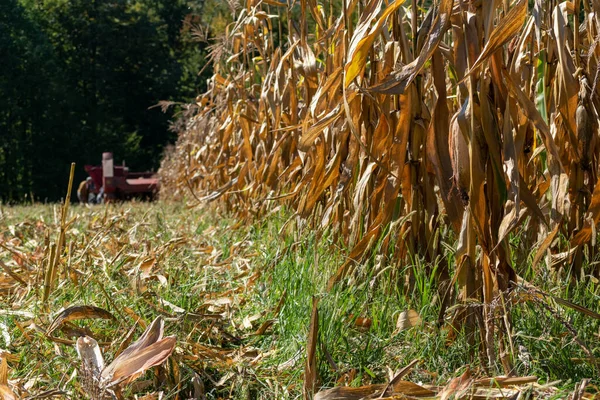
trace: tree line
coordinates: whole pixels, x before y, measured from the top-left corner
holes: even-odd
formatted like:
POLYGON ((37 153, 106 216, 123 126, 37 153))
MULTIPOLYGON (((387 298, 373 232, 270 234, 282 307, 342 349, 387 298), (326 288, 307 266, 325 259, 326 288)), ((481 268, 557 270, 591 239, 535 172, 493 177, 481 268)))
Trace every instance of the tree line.
POLYGON ((33 198, 37 201, 55 201, 64 196, 71 161, 77 163, 77 181, 85 177, 83 164, 99 164, 102 151, 113 151, 117 162, 124 160, 133 170, 157 169, 164 147, 176 139, 176 134, 168 129, 176 107, 165 114, 152 106, 163 100, 190 102, 205 89, 205 82, 211 71, 206 67, 208 41, 198 41, 199 33, 207 26, 205 39, 212 35, 211 30, 223 28, 228 18, 226 6, 215 1, 156 0, 3 0, 0 4, 0 97, 4 103, 0 110, 0 201, 17 202, 33 198))

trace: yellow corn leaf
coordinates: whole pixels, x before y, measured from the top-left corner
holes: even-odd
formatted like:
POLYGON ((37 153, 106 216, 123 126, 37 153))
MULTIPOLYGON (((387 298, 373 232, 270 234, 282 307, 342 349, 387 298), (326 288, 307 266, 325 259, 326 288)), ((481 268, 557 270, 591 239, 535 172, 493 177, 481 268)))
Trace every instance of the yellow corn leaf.
POLYGON ((371 14, 364 17, 361 25, 357 27, 351 41, 349 50, 348 61, 345 66, 345 77, 344 84, 346 87, 355 79, 366 64, 366 60, 375 39, 379 33, 388 16, 404 3, 405 0, 397 0, 388 6, 372 28, 368 29, 371 23, 375 18, 375 14, 378 10, 378 7, 372 10, 371 14))

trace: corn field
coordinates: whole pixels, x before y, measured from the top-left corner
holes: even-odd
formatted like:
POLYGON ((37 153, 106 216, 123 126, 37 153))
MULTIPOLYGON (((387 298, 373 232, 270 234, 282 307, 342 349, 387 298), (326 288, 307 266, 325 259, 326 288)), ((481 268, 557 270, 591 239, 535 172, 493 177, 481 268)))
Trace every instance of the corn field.
POLYGON ((372 265, 360 261, 382 254, 391 266, 407 265, 412 257, 443 261, 435 272, 444 314, 451 307, 450 326, 467 329, 471 344, 480 343, 480 351, 489 366, 499 363, 507 374, 513 369, 510 359, 510 305, 546 296, 519 276, 521 265, 532 264, 534 269, 549 268, 579 280, 588 275, 600 276, 600 267, 594 263, 600 206, 598 127, 600 52, 600 0, 553 1, 465 0, 385 0, 302 1, 249 0, 235 8, 235 21, 211 48, 215 73, 205 94, 198 97, 180 126, 179 140, 162 164, 163 195, 188 198, 195 204, 214 202, 244 219, 260 216, 279 204, 290 208, 299 227, 327 232, 348 251, 347 260, 328 281, 331 288, 372 265), (457 243, 449 257, 442 241, 457 243), (521 248, 510 246, 510 238, 519 235, 521 248))

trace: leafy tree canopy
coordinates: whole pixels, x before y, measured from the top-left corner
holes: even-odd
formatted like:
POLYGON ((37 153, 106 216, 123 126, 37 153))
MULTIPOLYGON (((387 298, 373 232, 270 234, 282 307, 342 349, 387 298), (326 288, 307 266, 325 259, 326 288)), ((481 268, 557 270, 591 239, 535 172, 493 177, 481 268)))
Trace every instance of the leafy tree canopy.
POLYGON ((102 151, 113 151, 118 162, 125 160, 134 170, 156 169, 165 145, 175 140, 175 134, 168 130, 172 115, 151 107, 162 100, 189 102, 204 89, 205 82, 211 71, 205 68, 207 42, 198 42, 197 28, 215 23, 226 25, 229 16, 226 8, 209 1, 165 0, 5 0, 0 3, 0 58, 4 62, 0 78, 0 97, 5 101, 0 113, 0 201, 20 201, 32 195, 38 200, 56 200, 64 195, 70 162, 77 162, 77 179, 84 179, 84 164, 99 164, 102 151))

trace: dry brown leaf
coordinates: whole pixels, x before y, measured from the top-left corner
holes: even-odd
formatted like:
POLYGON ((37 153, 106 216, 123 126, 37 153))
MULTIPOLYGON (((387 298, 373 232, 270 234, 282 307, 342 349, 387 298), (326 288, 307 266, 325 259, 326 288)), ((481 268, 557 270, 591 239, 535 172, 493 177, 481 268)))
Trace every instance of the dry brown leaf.
POLYGON ((535 268, 539 262, 545 255, 550 246, 556 237, 559 231, 560 226, 558 223, 553 230, 549 233, 537 250, 532 263, 532 268, 536 269, 535 268))
POLYGON ((486 43, 484 48, 479 57, 468 72, 466 73, 465 78, 478 69, 485 60, 499 49, 514 36, 517 34, 524 24, 527 15, 528 1, 526 0, 520 0, 517 4, 511 8, 509 12, 500 21, 500 22, 492 32, 486 43))
POLYGON ((473 380, 472 380, 469 366, 465 371, 460 377, 454 378, 441 390, 439 394, 440 400, 447 400, 451 398, 462 398, 471 387, 473 380))
POLYGON ((154 392, 156 393, 150 393, 138 398, 137 400, 160 400, 164 398, 164 396, 163 392, 157 392, 159 393, 154 392))
POLYGON ((46 335, 50 335, 64 323, 76 320, 85 319, 110 319, 115 320, 115 317, 109 312, 101 308, 94 306, 85 305, 83 306, 75 306, 69 307, 58 314, 53 321, 46 332, 46 335))
POLYGON ((20 398, 5 384, 0 384, 0 396, 1 396, 3 400, 17 400, 20 398))
POLYGON ((6 357, 2 356, 0 360, 0 385, 7 385, 8 383, 8 365, 6 357))
MULTIPOLYGON (((365 399, 386 389, 387 385, 383 384, 376 384, 367 386, 355 387, 338 387, 322 391, 315 395, 314 400, 356 400, 365 399)), ((397 396, 401 398, 405 396, 418 397, 430 397, 435 395, 435 392, 411 382, 399 380, 392 385, 388 392, 392 397, 397 396)))
POLYGON ((145 330, 138 340, 133 343, 129 346, 106 367, 102 372, 104 379, 109 379, 115 375, 114 370, 121 365, 127 363, 127 360, 135 357, 141 351, 162 339, 164 328, 164 323, 161 317, 157 317, 145 330))
POLYGON ((357 317, 354 322, 354 326, 361 329, 366 330, 370 329, 372 322, 373 322, 371 318, 365 317, 357 317))
POLYGON ((495 386, 504 387, 513 386, 524 385, 537 382, 539 378, 535 376, 511 377, 497 376, 499 377, 477 379, 475 382, 475 385, 480 386, 495 386))
POLYGON ((87 389, 100 393, 107 389, 116 385, 125 385, 130 383, 148 369, 161 364, 170 356, 176 346, 176 338, 172 336, 163 338, 163 323, 161 317, 155 319, 138 340, 122 352, 112 363, 105 367, 104 360, 97 342, 92 338, 85 336, 78 339, 76 345, 77 351, 82 361, 82 377, 87 377, 86 384, 93 386, 87 389))
POLYGON ((108 386, 119 384, 127 384, 135 379, 148 369, 161 364, 168 359, 175 347, 176 343, 176 336, 170 336, 160 340, 148 346, 131 353, 126 357, 122 357, 117 361, 110 364, 102 373, 102 378, 108 381, 108 386))
POLYGON ((435 19, 428 34, 426 41, 417 58, 409 64, 405 66, 399 71, 377 85, 370 87, 370 90, 381 93, 392 94, 402 94, 422 70, 427 62, 431 57, 438 47, 444 35, 451 25, 450 17, 452 12, 453 0, 442 0, 438 9, 438 14, 435 19))
POLYGON ((595 188, 591 199, 591 203, 587 211, 587 217, 585 220, 585 226, 575 235, 571 241, 571 246, 578 246, 585 243, 589 242, 592 238, 592 234, 595 230, 595 226, 600 222, 600 178, 596 184, 595 183, 595 188))
POLYGON ((27 287, 27 283, 16 273, 7 265, 3 262, 0 259, 0 268, 1 268, 11 277, 17 282, 24 287, 27 287))

